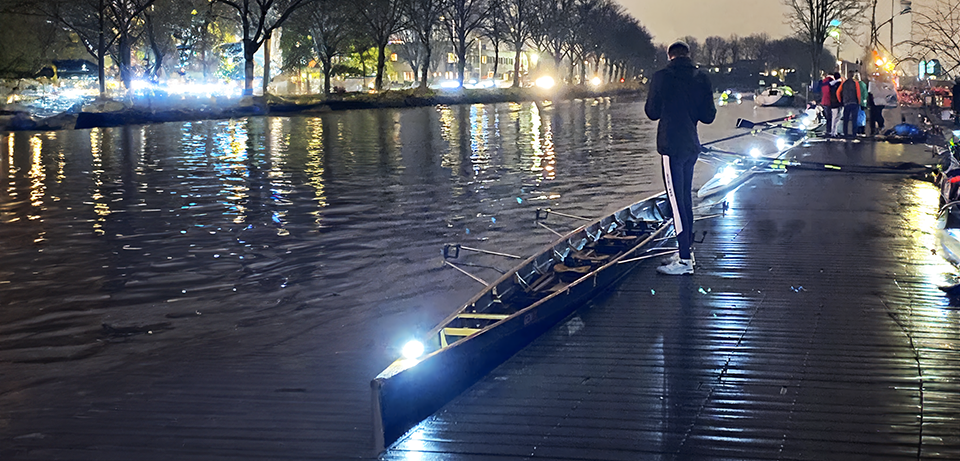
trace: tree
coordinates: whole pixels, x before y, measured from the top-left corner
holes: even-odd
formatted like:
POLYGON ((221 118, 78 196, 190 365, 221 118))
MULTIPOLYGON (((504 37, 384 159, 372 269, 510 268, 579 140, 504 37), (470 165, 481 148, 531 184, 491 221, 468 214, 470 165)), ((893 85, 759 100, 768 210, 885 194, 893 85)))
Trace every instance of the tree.
POLYGON ((419 76, 420 88, 427 88, 430 66, 433 56, 433 47, 435 31, 440 24, 442 14, 447 6, 447 0, 410 0, 406 3, 405 10, 408 26, 415 37, 417 43, 422 50, 422 59, 418 61, 417 65, 413 66, 415 71, 419 68, 422 72, 419 76))
POLYGON ((383 91, 383 76, 386 65, 386 48, 389 43, 390 38, 404 27, 403 18, 404 7, 403 0, 362 0, 357 3, 359 15, 377 49, 377 70, 375 84, 376 91, 383 91))
MULTIPOLYGON (((50 60, 58 58, 62 59, 72 54, 66 44, 70 43, 66 35, 57 24, 49 22, 46 17, 28 8, 19 8, 8 1, 0 1, 0 32, 0 76, 23 77, 32 77, 45 65, 49 65, 50 60)), ((84 56, 82 50, 78 56, 84 56)))
MULTIPOLYGON (((298 9, 312 0, 212 0, 230 6, 237 14, 235 18, 239 24, 242 38, 242 49, 244 60, 244 95, 253 95, 252 87, 254 76, 254 56, 264 43, 269 40, 274 30, 278 28, 298 9)), ((269 59, 265 56, 264 63, 264 88, 268 82, 269 78, 269 59)))
POLYGON ((121 79, 125 87, 129 89, 133 74, 131 59, 132 50, 142 34, 144 22, 142 16, 144 10, 154 4, 155 0, 48 0, 34 4, 34 8, 62 27, 75 34, 89 54, 97 60, 101 96, 105 94, 105 59, 107 54, 111 54, 120 71, 121 79))
POLYGON ((494 49, 493 78, 497 78, 499 67, 500 47, 503 42, 508 40, 509 28, 506 21, 505 9, 506 5, 498 2, 493 2, 491 12, 481 27, 481 35, 489 40, 494 49))
POLYGON ((520 66, 522 49, 526 42, 531 38, 535 22, 535 11, 534 6, 536 0, 504 0, 501 6, 500 12, 504 18, 505 27, 507 27, 506 41, 512 45, 514 49, 513 87, 519 87, 521 84, 520 66))
MULTIPOLYGON (((848 31, 853 30, 860 23, 866 4, 861 0, 782 0, 789 10, 787 17, 788 23, 798 35, 806 43, 811 61, 811 73, 821 68, 821 58, 823 54, 824 44, 829 36, 831 29, 839 26, 848 31)), ((819 76, 810 74, 811 81, 819 76)))
POLYGON ((742 59, 751 60, 762 60, 765 55, 766 51, 765 51, 770 41, 769 35, 762 33, 760 34, 755 34, 742 38, 741 41, 742 59))
POLYGON ((960 5, 954 0, 935 0, 925 6, 916 8, 912 11, 914 15, 915 39, 910 42, 920 53, 912 53, 915 55, 938 59, 944 64, 943 69, 948 73, 953 74, 960 64, 960 5))
POLYGON ((480 28, 490 11, 491 3, 487 0, 450 0, 445 8, 443 21, 457 58, 458 80, 461 88, 465 77, 466 55, 475 40, 475 32, 480 28))
POLYGON ((704 63, 710 66, 718 66, 726 63, 726 54, 728 47, 726 40, 718 36, 710 36, 705 39, 702 50, 702 54, 704 63))
POLYGON ((178 56, 178 66, 181 72, 186 72, 188 68, 196 69, 195 64, 191 65, 195 57, 199 62, 199 69, 204 81, 209 80, 211 67, 216 68, 220 58, 214 47, 224 42, 225 38, 231 31, 226 27, 229 22, 221 20, 231 11, 225 9, 224 5, 206 0, 179 0, 178 5, 180 10, 184 12, 189 11, 189 18, 184 18, 182 14, 174 21, 168 25, 170 34, 177 44, 178 56))
POLYGON ((328 95, 331 91, 331 79, 334 74, 334 59, 346 53, 349 49, 350 43, 353 36, 355 23, 350 20, 351 8, 347 3, 336 0, 320 0, 308 15, 304 15, 299 22, 310 36, 324 75, 324 93, 328 95))

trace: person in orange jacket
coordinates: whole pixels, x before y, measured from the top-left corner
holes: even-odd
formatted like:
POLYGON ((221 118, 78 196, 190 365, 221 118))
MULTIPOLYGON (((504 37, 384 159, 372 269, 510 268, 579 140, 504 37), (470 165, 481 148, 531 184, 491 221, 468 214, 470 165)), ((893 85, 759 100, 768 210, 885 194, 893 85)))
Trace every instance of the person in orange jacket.
POLYGON ((850 70, 847 80, 843 81, 837 90, 837 95, 843 105, 843 113, 842 117, 843 135, 848 136, 856 133, 858 115, 861 108, 861 102, 865 95, 862 90, 858 76, 856 72, 850 70), (848 123, 852 128, 848 132, 848 123))

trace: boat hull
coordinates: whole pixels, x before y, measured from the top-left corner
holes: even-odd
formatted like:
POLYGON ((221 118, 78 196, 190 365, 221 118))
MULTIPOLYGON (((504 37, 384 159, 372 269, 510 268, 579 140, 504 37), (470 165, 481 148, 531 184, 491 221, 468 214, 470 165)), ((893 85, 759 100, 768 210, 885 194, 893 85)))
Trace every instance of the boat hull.
POLYGON ((661 207, 669 207, 666 197, 661 194, 626 208, 568 234, 530 258, 466 303, 458 312, 481 312, 477 308, 488 303, 491 291, 506 297, 513 279, 525 269, 538 264, 542 267, 559 258, 562 248, 590 234, 592 229, 609 227, 618 215, 646 203, 646 213, 655 208, 662 221, 656 231, 646 234, 636 246, 596 269, 475 334, 433 352, 421 359, 410 361, 398 360, 371 382, 376 450, 382 450, 404 435, 408 430, 432 414, 503 362, 593 298, 613 286, 643 261, 630 261, 623 258, 635 249, 654 250, 661 248, 666 239, 658 238, 673 228, 661 207))

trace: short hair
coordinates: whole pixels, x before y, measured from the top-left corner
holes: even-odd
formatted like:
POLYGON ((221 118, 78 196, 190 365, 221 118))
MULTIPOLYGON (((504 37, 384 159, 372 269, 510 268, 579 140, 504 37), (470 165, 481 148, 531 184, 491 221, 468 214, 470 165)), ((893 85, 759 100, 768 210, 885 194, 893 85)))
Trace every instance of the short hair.
POLYGON ((833 75, 835 79, 841 79, 841 74, 838 70, 836 73, 835 71, 833 75))
POLYGON ((681 41, 677 41, 670 45, 667 51, 668 57, 688 57, 690 54, 690 47, 685 42, 681 41))
POLYGON ((848 71, 848 78, 855 78, 858 72, 856 71, 850 70, 852 71, 848 71))

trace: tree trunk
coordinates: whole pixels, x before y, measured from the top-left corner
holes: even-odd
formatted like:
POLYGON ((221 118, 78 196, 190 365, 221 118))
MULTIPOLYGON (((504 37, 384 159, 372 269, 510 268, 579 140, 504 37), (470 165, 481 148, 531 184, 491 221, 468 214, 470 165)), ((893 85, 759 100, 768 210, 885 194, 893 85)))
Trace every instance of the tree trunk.
POLYGON ((98 46, 97 52, 98 64, 98 74, 100 98, 105 98, 105 59, 106 47, 104 31, 104 11, 103 0, 100 0, 99 5, 99 23, 98 46))
POLYGON ((494 47, 495 57, 494 55, 493 73, 493 77, 494 83, 497 79, 499 63, 499 45, 495 45, 494 47))
POLYGON ((521 51, 522 46, 517 46, 515 53, 514 68, 514 72, 513 87, 518 89, 521 85, 520 66, 521 51))
POLYGON ((132 52, 131 45, 128 35, 124 34, 121 34, 118 41, 119 65, 121 80, 125 88, 129 90, 132 82, 131 55, 132 52))
POLYGON ((459 87, 462 89, 465 78, 465 67, 466 44, 464 40, 460 40, 459 47, 458 45, 457 51, 458 63, 457 61, 458 77, 459 87))
POLYGON ((386 59, 385 51, 386 47, 386 43, 378 45, 377 69, 377 73, 375 83, 375 88, 378 93, 383 90, 383 74, 385 69, 386 59))
POLYGON ((424 44, 425 48, 425 58, 422 69, 422 73, 419 87, 422 89, 426 89, 428 86, 428 77, 430 69, 430 65, 432 57, 432 47, 428 44, 424 44))
POLYGON ((253 88, 252 88, 254 77, 254 57, 256 50, 255 46, 252 40, 248 39, 243 39, 244 65, 244 85, 243 96, 253 96, 253 88))
POLYGON ((328 57, 325 59, 321 59, 324 77, 324 91, 325 97, 331 93, 331 85, 332 63, 332 59, 328 57))
POLYGON ((265 96, 268 94, 268 88, 270 80, 271 64, 271 34, 269 31, 265 36, 263 47, 264 64, 263 67, 262 90, 262 95, 265 96))

